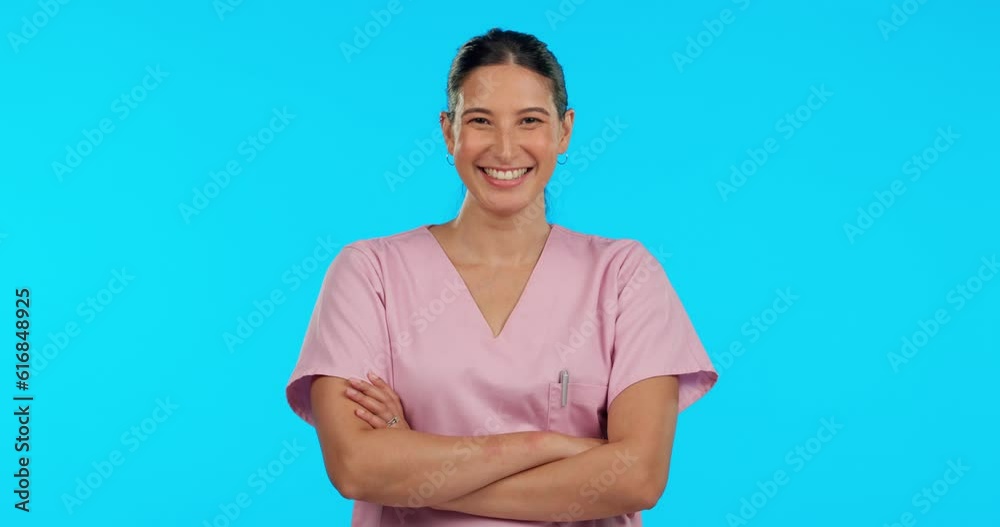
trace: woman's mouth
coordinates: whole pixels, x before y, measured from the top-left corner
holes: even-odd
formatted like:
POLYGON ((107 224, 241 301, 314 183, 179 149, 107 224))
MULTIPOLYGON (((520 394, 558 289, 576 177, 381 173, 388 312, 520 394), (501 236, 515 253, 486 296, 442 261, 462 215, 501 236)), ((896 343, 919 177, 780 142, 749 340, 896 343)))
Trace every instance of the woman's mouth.
POLYGON ((481 167, 477 167, 481 173, 489 183, 495 186, 503 188, 508 188, 519 185, 525 178, 532 171, 534 167, 525 167, 513 169, 501 169, 481 167))

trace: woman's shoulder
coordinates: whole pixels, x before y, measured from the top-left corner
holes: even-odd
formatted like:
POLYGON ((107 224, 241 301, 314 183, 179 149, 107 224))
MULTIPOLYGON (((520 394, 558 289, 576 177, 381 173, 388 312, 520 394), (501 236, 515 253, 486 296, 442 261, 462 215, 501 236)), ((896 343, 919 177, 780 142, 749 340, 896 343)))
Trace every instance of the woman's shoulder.
POLYGON ((604 272, 611 272, 629 276, 642 267, 661 267, 670 254, 664 251, 662 246, 650 246, 636 238, 625 236, 615 236, 571 229, 563 226, 555 226, 565 235, 561 238, 567 241, 565 255, 578 262, 591 262, 604 272))
POLYGON ((619 237, 574 229, 563 225, 553 224, 553 229, 557 229, 564 234, 563 238, 567 240, 567 244, 573 249, 603 256, 616 255, 625 255, 636 250, 644 250, 644 245, 639 240, 629 237, 619 237))
POLYGON ((344 247, 360 251, 373 258, 380 259, 391 254, 399 254, 420 248, 430 234, 426 224, 420 224, 401 231, 388 232, 361 238, 357 238, 344 245, 344 247))

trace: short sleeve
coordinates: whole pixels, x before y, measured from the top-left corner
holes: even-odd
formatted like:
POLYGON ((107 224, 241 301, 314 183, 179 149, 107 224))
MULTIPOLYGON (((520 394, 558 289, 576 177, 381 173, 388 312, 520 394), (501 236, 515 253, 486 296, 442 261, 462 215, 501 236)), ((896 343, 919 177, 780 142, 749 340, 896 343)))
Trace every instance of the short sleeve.
POLYGON ((373 371, 391 384, 391 361, 383 291, 381 276, 370 255, 353 244, 344 247, 330 264, 325 275, 307 328, 298 360, 286 387, 287 402, 299 417, 315 427, 310 399, 311 381, 317 376, 357 377, 365 380, 367 371, 373 371))
POLYGON ((641 380, 662 375, 677 375, 679 382, 679 411, 683 410, 707 393, 716 383, 718 376, 661 264, 640 242, 634 242, 619 271, 618 311, 614 331, 614 344, 608 396, 609 405, 624 389, 641 380))

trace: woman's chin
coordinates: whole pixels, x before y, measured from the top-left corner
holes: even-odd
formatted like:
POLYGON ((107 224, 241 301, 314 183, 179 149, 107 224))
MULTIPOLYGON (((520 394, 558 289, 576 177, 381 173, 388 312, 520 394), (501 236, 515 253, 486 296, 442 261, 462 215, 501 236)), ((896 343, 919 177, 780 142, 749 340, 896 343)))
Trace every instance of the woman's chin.
POLYGON ((534 199, 530 199, 527 193, 516 195, 511 195, 508 193, 495 193, 487 191, 481 198, 480 202, 484 209, 494 215, 502 217, 514 216, 522 213, 531 218, 537 216, 541 216, 544 209, 544 201, 541 193, 534 199))

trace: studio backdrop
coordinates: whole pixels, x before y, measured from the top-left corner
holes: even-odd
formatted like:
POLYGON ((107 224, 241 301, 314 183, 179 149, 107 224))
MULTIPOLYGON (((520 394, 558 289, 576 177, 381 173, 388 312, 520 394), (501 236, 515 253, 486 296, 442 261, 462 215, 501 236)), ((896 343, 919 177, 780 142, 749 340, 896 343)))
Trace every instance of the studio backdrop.
POLYGON ((0 6, 3 141, 0 156, 0 345, 5 346, 0 378, 0 524, 14 526, 201 526, 349 525, 352 506, 328 482, 314 429, 292 414, 283 394, 328 265, 347 243, 452 219, 463 197, 461 182, 448 162, 438 122, 450 60, 462 42, 495 26, 534 34, 548 44, 563 66, 576 124, 566 164, 558 167, 548 188, 550 221, 584 233, 642 241, 664 266, 721 378, 711 393, 680 415, 667 490, 656 507, 642 514, 647 525, 722 526, 973 525, 997 518, 996 390, 1000 344, 1000 188, 996 163, 1000 53, 995 2, 967 0, 620 2, 561 0, 472 3, 369 0, 348 3, 209 0, 155 3, 11 0, 0 6))

